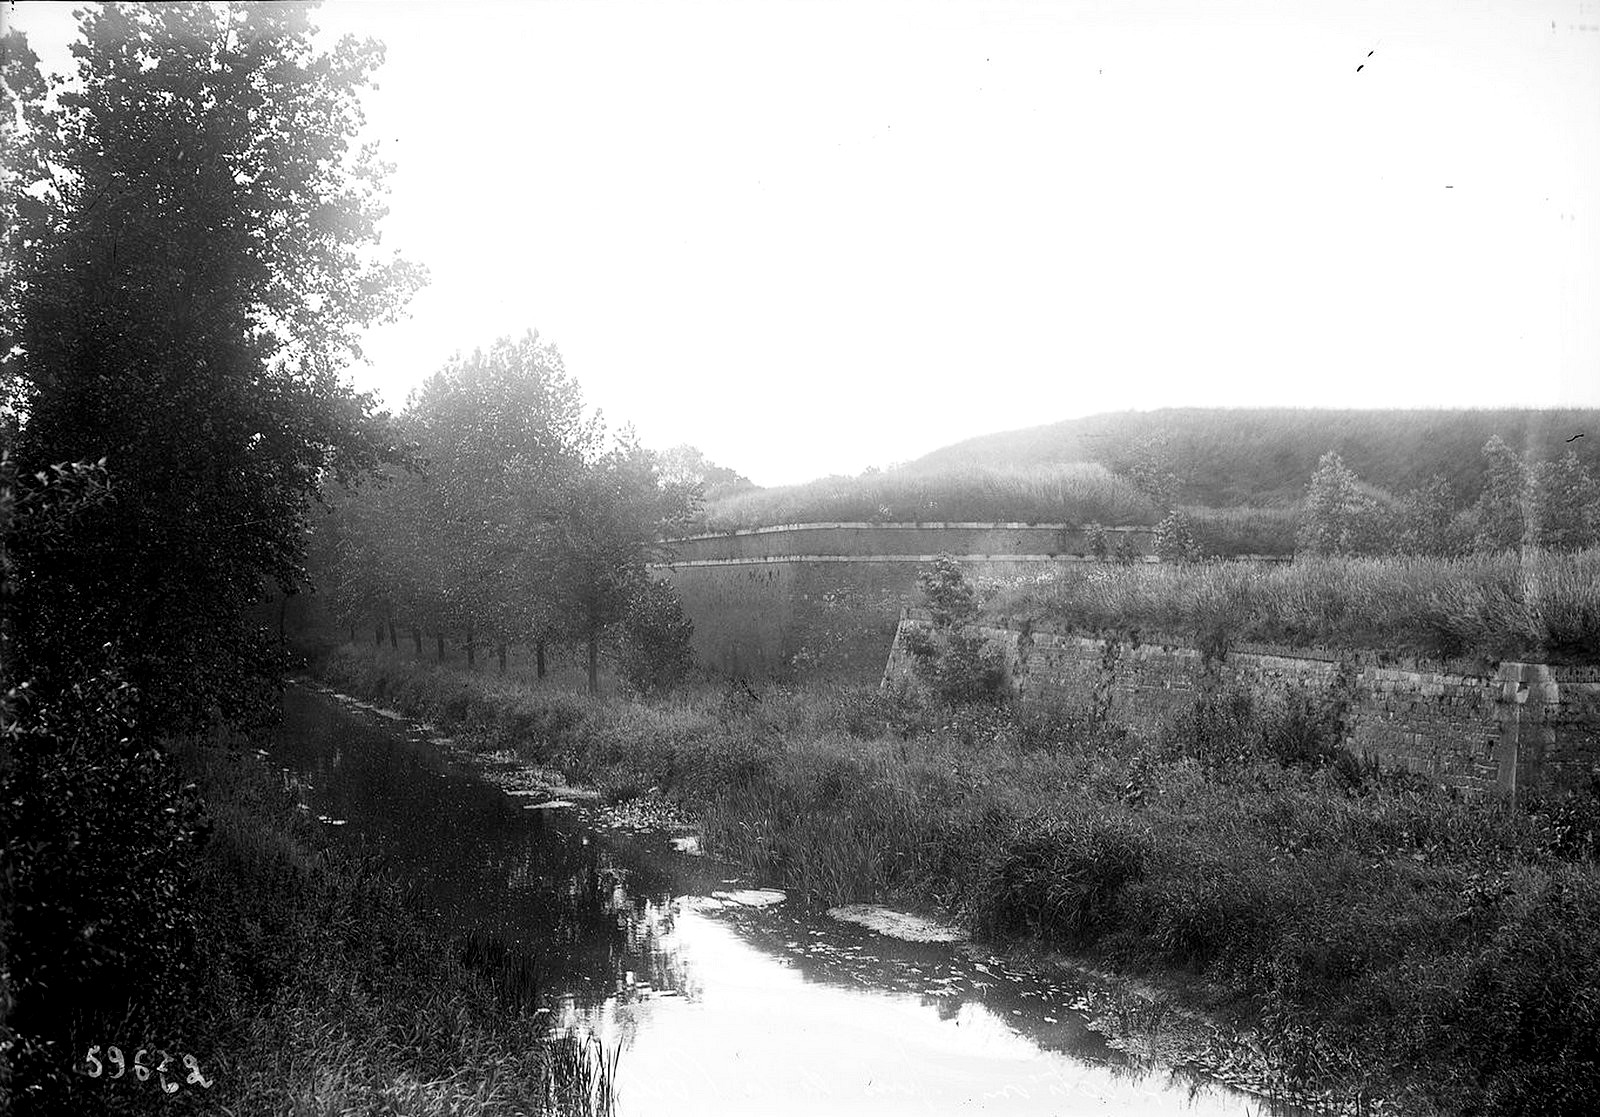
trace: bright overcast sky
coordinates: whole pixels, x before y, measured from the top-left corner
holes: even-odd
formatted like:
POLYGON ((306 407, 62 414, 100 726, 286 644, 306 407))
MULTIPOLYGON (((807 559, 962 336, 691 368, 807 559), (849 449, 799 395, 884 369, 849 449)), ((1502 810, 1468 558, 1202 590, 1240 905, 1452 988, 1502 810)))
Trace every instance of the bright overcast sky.
MULTIPOLYGON (((592 402, 658 447, 685 441, 767 485, 904 460, 963 437, 1111 409, 1188 405, 1600 405, 1600 0, 1079 3, 329 3, 316 18, 326 31, 379 37, 389 52, 367 114, 395 171, 386 240, 432 273, 407 320, 370 333, 370 366, 352 374, 395 406, 450 354, 532 326, 557 344, 592 402)), ((65 65, 70 7, 19 3, 10 13, 51 69, 65 65)))

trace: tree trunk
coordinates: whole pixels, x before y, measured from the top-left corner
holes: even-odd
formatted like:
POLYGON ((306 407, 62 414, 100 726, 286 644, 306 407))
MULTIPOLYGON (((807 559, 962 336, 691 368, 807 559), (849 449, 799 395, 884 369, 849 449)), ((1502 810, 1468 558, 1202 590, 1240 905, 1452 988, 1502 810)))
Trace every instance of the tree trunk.
POLYGON ((391 649, 397 651, 398 645, 396 626, 392 618, 387 623, 391 649))
POLYGON ((375 643, 377 647, 381 649, 384 638, 384 627, 381 621, 375 625, 375 643))
POLYGON ((475 668, 475 659, 474 636, 473 631, 469 628, 466 632, 465 642, 467 663, 469 670, 475 668))
POLYGON ((437 657, 440 664, 445 663, 445 638, 441 632, 437 636, 437 657))
POLYGON ((422 634, 420 628, 413 626, 411 630, 415 651, 416 657, 420 658, 423 653, 422 648, 422 634))
POLYGON ((501 642, 497 647, 498 668, 499 674, 503 676, 506 672, 507 668, 507 645, 501 642))
POLYGON ((587 652, 588 689, 590 694, 598 694, 598 631, 591 631, 588 638, 587 652))
POLYGON ((536 675, 537 679, 541 679, 545 678, 547 671, 545 645, 541 639, 536 645, 536 675))
POLYGON ((357 637, 356 625, 352 623, 349 630, 349 641, 352 645, 356 643, 357 637))

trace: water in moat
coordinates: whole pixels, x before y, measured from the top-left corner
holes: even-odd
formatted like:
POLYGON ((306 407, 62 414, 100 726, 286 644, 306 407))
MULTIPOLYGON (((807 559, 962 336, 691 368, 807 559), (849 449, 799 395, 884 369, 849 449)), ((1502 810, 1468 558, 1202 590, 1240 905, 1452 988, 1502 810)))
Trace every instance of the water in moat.
POLYGON ((1187 1071, 1164 1068, 1133 1042, 1110 1042, 1092 1026, 1083 983, 1051 966, 1035 971, 970 943, 905 941, 791 902, 666 832, 618 826, 615 816, 581 800, 565 807, 540 807, 538 797, 508 794, 428 741, 428 730, 300 686, 286 696, 286 716, 268 757, 298 789, 306 809, 413 887, 416 900, 452 929, 514 944, 537 957, 538 989, 555 1027, 573 1026, 621 1049, 615 1083, 621 1117, 676 1114, 902 1113, 1252 1115, 1269 1112, 1264 1101, 1187 1071))

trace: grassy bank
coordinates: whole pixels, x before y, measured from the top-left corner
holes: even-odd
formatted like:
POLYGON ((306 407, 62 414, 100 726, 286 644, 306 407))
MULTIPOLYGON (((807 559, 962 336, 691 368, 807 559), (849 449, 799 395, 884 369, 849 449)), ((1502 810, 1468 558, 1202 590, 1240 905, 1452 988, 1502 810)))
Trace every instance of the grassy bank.
MULTIPOLYGON (((212 1087, 187 1085, 168 1098, 155 1083, 82 1077, 72 1081, 66 1111, 325 1115, 368 1114, 475 1117, 536 1113, 590 1113, 596 1108, 590 1095, 607 1080, 595 1051, 569 1038, 550 1040, 534 1010, 531 990, 497 952, 440 935, 414 915, 397 885, 330 842, 296 806, 280 773, 255 758, 247 738, 175 745, 176 758, 205 799, 211 826, 187 893, 196 924, 186 972, 169 975, 169 984, 182 986, 169 1019, 154 1022, 161 1041, 195 1054, 212 1087), (495 958, 493 967, 474 961, 485 954, 495 958)), ((114 1027, 94 1042, 123 1044, 130 1061, 135 1049, 157 1039, 114 1027)))
POLYGON ((1219 650, 1243 641, 1379 649, 1443 657, 1474 656, 1556 662, 1600 661, 1600 550, 1553 554, 1535 550, 1455 558, 1304 559, 1285 565, 1226 564, 1066 567, 1035 579, 1001 587, 983 603, 986 615, 1030 619, 1082 631, 1142 629, 1192 641, 1196 646, 1219 650))
POLYGON ((658 786, 704 818, 707 844, 821 904, 880 900, 943 910, 995 941, 1042 942, 1135 972, 1185 972, 1214 1008, 1250 1021, 1293 1079, 1383 1090, 1450 1113, 1587 1113, 1600 1099, 1600 872, 1595 865, 1595 816, 1576 799, 1500 814, 1403 777, 1367 771, 1329 750, 1315 709, 1257 708, 1238 696, 1200 706, 1155 741, 1118 734, 1071 710, 1024 713, 986 707, 941 712, 876 692, 709 689, 658 704, 557 695, 342 648, 319 667, 332 683, 623 795, 658 786))

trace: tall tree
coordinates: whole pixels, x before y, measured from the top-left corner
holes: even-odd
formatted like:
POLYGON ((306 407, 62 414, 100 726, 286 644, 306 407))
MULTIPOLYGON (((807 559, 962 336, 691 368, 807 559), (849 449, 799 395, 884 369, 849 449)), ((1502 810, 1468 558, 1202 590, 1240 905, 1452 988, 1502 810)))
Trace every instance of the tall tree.
POLYGON ((0 880, 5 880, 8 998, 18 1093, 51 1084, 72 1091, 76 1057, 120 1026, 142 1035, 164 1034, 155 1006, 185 986, 185 878, 197 837, 198 809, 160 744, 160 736, 215 717, 267 712, 278 680, 269 639, 248 620, 271 581, 288 590, 302 580, 307 515, 323 484, 402 456, 384 417, 340 381, 365 326, 396 311, 420 276, 401 262, 374 258, 382 169, 373 152, 350 147, 361 122, 358 98, 382 52, 351 40, 319 52, 303 5, 106 5, 80 13, 74 80, 52 102, 19 38, 5 41, 0 310, 0 423, 15 447, 17 485, 7 462, 0 485, 14 508, 67 474, 66 492, 94 491, 64 516, 14 516, 8 526, 5 688, 29 696, 5 735, 24 742, 0 762, 0 880), (54 469, 63 462, 101 463, 88 470, 54 469))
POLYGON ((115 490, 48 559, 50 577, 36 579, 30 621, 17 633, 22 651, 45 675, 66 670, 77 653, 111 645, 121 654, 146 704, 179 722, 247 709, 272 667, 246 617, 270 580, 287 590, 301 581, 307 511, 326 475, 350 476, 398 453, 374 402, 344 387, 340 370, 359 355, 359 332, 396 312, 421 276, 401 261, 375 259, 383 167, 372 148, 351 148, 362 119, 358 95, 382 57, 379 45, 346 39, 325 54, 315 49, 307 8, 296 5, 109 5, 81 12, 75 81, 48 107, 24 84, 27 156, 16 165, 35 170, 11 182, 39 204, 18 238, 20 258, 0 321, 20 425, 17 459, 27 473, 54 461, 106 459, 115 490))
POLYGON ((1494 551, 1520 547, 1524 543, 1529 524, 1528 505, 1532 495, 1530 473, 1524 459, 1497 434, 1488 439, 1482 450, 1485 472, 1483 488, 1475 507, 1476 531, 1475 544, 1478 550, 1494 551))
POLYGON ((549 491, 544 501, 543 568, 550 571, 557 611, 565 620, 568 633, 586 646, 589 690, 598 691, 598 647, 603 631, 624 618, 631 603, 646 585, 646 564, 657 551, 662 536, 682 529, 695 510, 689 492, 679 487, 661 485, 653 455, 640 446, 631 431, 624 431, 609 450, 591 462, 569 485, 549 491))
POLYGON ((1537 544, 1559 550, 1572 550, 1594 545, 1600 535, 1600 486, 1575 452, 1568 450, 1560 459, 1540 463, 1533 474, 1530 516, 1530 534, 1537 544))
POLYGON ((1412 489, 1402 497, 1399 507, 1397 549, 1402 554, 1442 556, 1456 554, 1470 547, 1470 528, 1463 525, 1452 485, 1443 474, 1436 474, 1425 483, 1412 489))
POLYGON ((464 633, 539 641, 558 628, 549 566, 536 540, 549 529, 549 494, 570 489, 590 458, 599 453, 604 431, 597 417, 585 413, 580 387, 566 371, 559 351, 532 331, 517 339, 501 339, 487 350, 456 358, 421 387, 408 405, 407 420, 428 460, 426 530, 432 539, 424 561, 432 567, 442 618, 464 633))
POLYGON ((1322 456, 1308 486, 1297 541, 1299 551, 1314 555, 1363 554, 1379 549, 1384 510, 1375 497, 1363 489, 1356 475, 1335 451, 1322 456))

